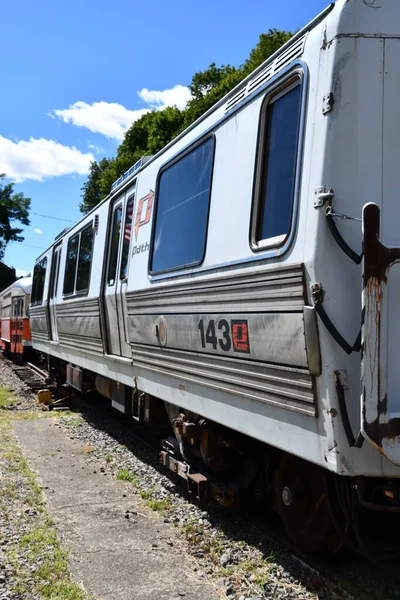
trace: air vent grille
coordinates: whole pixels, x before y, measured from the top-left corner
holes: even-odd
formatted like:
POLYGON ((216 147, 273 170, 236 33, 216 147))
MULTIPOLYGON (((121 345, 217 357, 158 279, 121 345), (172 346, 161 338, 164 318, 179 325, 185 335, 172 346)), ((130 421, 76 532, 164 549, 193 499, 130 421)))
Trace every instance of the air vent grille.
POLYGON ((247 83, 247 85, 240 90, 233 96, 228 101, 225 108, 225 113, 230 111, 247 97, 264 84, 285 67, 289 65, 294 60, 300 57, 303 53, 307 34, 298 39, 281 54, 277 56, 274 61, 270 63, 247 83))

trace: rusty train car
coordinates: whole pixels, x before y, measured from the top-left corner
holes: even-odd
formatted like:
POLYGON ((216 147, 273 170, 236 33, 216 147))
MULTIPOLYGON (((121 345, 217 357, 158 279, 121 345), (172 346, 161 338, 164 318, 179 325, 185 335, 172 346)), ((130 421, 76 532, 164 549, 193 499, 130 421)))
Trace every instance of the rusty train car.
POLYGON ((28 355, 32 347, 32 342, 29 317, 29 311, 32 283, 32 277, 25 277, 19 279, 12 284, 0 293, 0 349, 15 355, 24 356, 28 355))
POLYGON ((50 366, 64 375, 67 384, 83 391, 96 388, 119 410, 137 419, 152 420, 163 411, 168 416, 172 434, 162 442, 161 462, 185 479, 193 496, 233 504, 246 493, 279 513, 290 537, 303 551, 335 551, 345 542, 373 559, 398 560, 400 504, 400 370, 397 363, 397 342, 400 336, 400 255, 398 185, 400 60, 400 3, 396 0, 337 0, 154 157, 143 158, 113 184, 111 193, 76 225, 64 232, 36 261, 30 310, 33 347, 47 356, 50 366))

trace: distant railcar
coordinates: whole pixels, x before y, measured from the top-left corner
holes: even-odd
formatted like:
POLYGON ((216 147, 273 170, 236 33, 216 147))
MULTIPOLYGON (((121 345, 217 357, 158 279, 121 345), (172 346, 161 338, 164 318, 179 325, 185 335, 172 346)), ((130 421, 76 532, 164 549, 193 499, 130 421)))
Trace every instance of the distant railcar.
POLYGON ((188 480, 189 491, 202 500, 213 497, 229 505, 246 489, 279 512, 290 536, 303 551, 336 550, 344 540, 370 556, 398 550, 400 501, 400 417, 398 347, 400 336, 400 250, 398 184, 400 144, 399 94, 400 90, 400 3, 396 0, 337 0, 154 157, 143 158, 113 185, 110 195, 72 228, 63 232, 35 264, 30 314, 34 347, 48 356, 51 366, 65 372, 67 383, 81 390, 97 387, 118 410, 149 421, 161 405, 171 421, 171 437, 163 441, 162 462, 188 480))
POLYGON ((24 277, 16 281, 0 293, 0 348, 13 354, 22 356, 27 354, 32 347, 32 343, 29 318, 28 314, 29 310, 32 281, 32 277, 24 277))

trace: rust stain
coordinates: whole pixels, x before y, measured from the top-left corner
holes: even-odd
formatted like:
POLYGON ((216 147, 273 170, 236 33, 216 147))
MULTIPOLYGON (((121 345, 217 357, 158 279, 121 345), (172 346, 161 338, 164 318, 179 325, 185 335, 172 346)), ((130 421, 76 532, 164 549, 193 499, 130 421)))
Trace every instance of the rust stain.
MULTIPOLYGON (((377 408, 377 417, 369 424, 366 419, 366 408, 364 399, 363 410, 364 429, 367 435, 381 450, 384 439, 394 439, 400 437, 400 418, 393 418, 386 422, 381 421, 387 414, 387 396, 380 397, 381 389, 381 333, 382 307, 389 268, 395 261, 400 260, 400 248, 390 248, 383 245, 380 241, 380 208, 373 203, 364 208, 364 284, 366 319, 366 330, 371 333, 364 341, 364 346, 368 351, 371 382, 372 387, 369 393, 372 393, 376 384, 377 408)), ((362 394, 365 399, 365 389, 362 394)))

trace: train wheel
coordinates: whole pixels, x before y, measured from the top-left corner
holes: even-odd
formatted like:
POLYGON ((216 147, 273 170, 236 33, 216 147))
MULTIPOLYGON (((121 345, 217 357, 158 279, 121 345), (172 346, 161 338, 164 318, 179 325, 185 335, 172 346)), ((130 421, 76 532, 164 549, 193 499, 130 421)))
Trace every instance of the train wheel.
POLYGON ((279 465, 277 483, 277 503, 284 527, 288 536, 297 548, 304 553, 321 553, 332 555, 336 553, 342 545, 342 541, 336 532, 329 516, 326 487, 326 473, 319 467, 303 460, 290 455, 284 455, 279 465))

